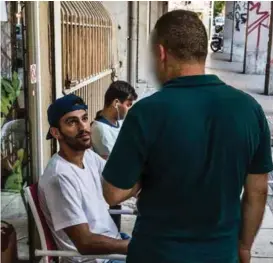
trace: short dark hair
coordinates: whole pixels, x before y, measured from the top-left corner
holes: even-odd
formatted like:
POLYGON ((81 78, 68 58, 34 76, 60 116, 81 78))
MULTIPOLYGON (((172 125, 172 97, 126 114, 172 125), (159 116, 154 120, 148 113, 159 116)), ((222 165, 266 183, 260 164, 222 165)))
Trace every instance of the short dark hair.
POLYGON ((117 99, 122 103, 126 100, 128 99, 134 101, 132 100, 136 100, 138 96, 135 90, 128 82, 122 81, 116 81, 112 83, 111 83, 105 94, 104 99, 104 104, 106 107, 110 106, 112 102, 116 99, 117 99))
POLYGON ((160 17, 156 24, 153 38, 154 44, 160 44, 164 46, 174 57, 182 61, 195 61, 202 62, 206 60, 208 45, 208 39, 205 27, 202 22, 199 18, 197 14, 193 12, 185 10, 175 10, 167 13, 160 17))

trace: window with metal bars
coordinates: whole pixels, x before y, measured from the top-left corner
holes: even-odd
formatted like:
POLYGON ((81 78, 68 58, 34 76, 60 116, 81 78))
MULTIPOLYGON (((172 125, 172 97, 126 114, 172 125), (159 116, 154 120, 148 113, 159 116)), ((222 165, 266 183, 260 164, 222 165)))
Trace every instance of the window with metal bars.
POLYGON ((61 16, 62 38, 62 78, 63 94, 74 93, 80 96, 85 100, 89 107, 89 114, 92 119, 96 111, 103 106, 103 102, 104 92, 111 82, 111 76, 114 67, 112 42, 112 22, 110 16, 100 1, 61 1, 61 16))

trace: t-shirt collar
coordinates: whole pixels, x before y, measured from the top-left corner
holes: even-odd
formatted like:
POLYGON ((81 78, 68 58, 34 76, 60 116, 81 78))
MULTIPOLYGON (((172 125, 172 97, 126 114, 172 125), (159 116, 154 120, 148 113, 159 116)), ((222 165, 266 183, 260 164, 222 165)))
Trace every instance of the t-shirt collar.
POLYGON ((225 83, 219 79, 216 75, 208 74, 204 74, 204 75, 184 76, 178 77, 170 80, 164 83, 163 88, 169 88, 180 87, 194 87, 207 86, 222 85, 225 83))

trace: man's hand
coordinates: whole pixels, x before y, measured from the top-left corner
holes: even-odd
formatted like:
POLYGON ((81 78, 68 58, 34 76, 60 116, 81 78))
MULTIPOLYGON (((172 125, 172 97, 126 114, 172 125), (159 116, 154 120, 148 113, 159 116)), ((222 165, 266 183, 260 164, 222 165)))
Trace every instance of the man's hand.
POLYGON ((239 247, 239 263, 250 263, 251 258, 251 254, 250 250, 242 247, 239 247))

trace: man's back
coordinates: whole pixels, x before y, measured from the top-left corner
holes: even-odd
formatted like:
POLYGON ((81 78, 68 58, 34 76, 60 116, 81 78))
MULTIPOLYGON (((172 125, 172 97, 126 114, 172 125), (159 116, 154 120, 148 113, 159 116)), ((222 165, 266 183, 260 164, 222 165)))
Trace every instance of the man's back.
MULTIPOLYGON (((258 147, 263 135, 265 125, 263 112, 255 100, 242 92, 226 85, 215 76, 205 75, 201 76, 177 78, 165 84, 163 90, 139 102, 131 111, 127 126, 125 121, 119 140, 126 141, 122 136, 131 135, 129 124, 137 132, 141 132, 140 151, 146 160, 145 171, 142 181, 143 186, 138 202, 139 216, 137 220, 132 241, 130 245, 128 258, 129 262, 143 262, 148 252, 154 262, 191 262, 229 263, 237 259, 238 235, 240 224, 240 195, 247 174, 263 167, 255 167, 256 163, 258 147)), ((109 174, 114 162, 119 162, 114 156, 107 165, 103 174, 106 180, 121 188, 128 188, 132 177, 122 182, 112 181, 109 174)), ((127 163, 128 167, 134 166, 138 157, 133 156, 127 163)))

